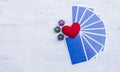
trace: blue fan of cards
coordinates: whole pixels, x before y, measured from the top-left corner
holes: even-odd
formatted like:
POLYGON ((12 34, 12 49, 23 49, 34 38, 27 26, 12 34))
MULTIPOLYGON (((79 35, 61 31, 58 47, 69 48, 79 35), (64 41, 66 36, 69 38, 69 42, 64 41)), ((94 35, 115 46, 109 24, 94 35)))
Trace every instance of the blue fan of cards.
POLYGON ((80 33, 74 38, 69 38, 69 37, 65 39, 66 41, 66 42, 70 56, 70 57, 72 64, 75 64, 83 62, 88 61, 96 56, 96 54, 100 53, 99 52, 104 50, 104 46, 106 37, 106 33, 105 28, 103 22, 100 18, 94 11, 93 9, 89 8, 81 7, 77 6, 73 6, 72 9, 72 22, 74 23, 76 22, 80 24, 80 29, 81 27, 80 33))

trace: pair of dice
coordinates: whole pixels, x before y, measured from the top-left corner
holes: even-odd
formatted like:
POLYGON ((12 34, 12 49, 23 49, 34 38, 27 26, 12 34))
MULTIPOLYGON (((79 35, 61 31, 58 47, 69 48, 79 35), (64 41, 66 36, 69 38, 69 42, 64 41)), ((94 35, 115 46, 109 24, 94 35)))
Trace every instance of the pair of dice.
POLYGON ((61 30, 61 27, 65 25, 65 21, 63 20, 59 20, 58 23, 59 26, 56 26, 54 29, 54 30, 55 33, 59 33, 57 37, 58 40, 60 41, 64 40, 64 36, 61 32, 60 34, 61 30))

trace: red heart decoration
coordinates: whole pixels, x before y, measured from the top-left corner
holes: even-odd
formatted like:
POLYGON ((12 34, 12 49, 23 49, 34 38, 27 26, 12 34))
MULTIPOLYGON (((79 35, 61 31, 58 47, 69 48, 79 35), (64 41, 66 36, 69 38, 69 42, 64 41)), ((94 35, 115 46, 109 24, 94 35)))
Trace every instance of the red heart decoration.
POLYGON ((73 23, 72 26, 65 26, 62 28, 62 32, 66 35, 72 38, 76 37, 80 30, 80 24, 78 23, 73 23))

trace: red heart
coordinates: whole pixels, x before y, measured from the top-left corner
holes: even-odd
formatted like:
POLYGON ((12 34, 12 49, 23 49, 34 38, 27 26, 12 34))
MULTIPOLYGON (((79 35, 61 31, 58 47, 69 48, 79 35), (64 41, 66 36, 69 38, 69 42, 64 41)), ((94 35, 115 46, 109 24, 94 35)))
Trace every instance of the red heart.
POLYGON ((71 27, 69 26, 65 26, 62 28, 62 32, 66 35, 72 38, 76 37, 80 30, 80 24, 78 23, 73 23, 71 27))

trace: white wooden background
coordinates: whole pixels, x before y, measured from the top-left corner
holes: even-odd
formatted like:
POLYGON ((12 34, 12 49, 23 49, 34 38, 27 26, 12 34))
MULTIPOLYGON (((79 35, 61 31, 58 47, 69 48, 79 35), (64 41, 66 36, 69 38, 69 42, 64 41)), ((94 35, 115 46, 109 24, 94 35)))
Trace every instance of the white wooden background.
POLYGON ((120 0, 0 0, 0 72, 120 72, 120 0), (104 52, 98 55, 95 59, 91 60, 88 62, 75 65, 71 65, 71 64, 68 52, 66 47, 64 41, 60 42, 56 40, 57 33, 56 35, 53 31, 53 28, 57 25, 57 21, 60 19, 64 19, 65 20, 67 24, 71 24, 71 7, 75 5, 87 7, 92 8, 94 8, 96 13, 100 15, 105 24, 107 32, 107 38, 104 52))

